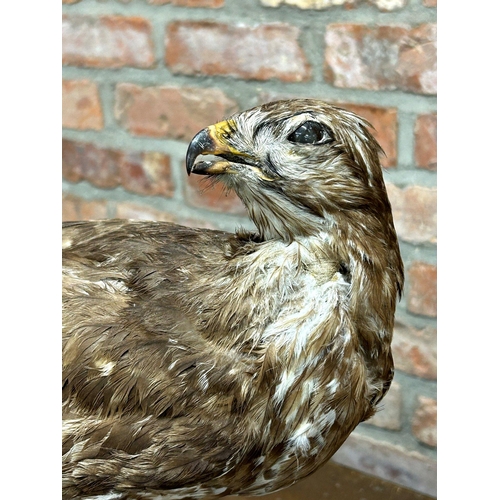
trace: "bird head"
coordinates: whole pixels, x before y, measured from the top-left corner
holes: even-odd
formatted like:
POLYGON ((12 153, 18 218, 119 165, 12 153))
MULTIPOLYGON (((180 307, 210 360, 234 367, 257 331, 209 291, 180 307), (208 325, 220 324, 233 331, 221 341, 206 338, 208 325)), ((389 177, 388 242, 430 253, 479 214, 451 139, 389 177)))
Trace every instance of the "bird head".
POLYGON ((233 115, 228 119, 201 130, 193 139, 188 148, 186 159, 187 172, 210 176, 236 192, 247 208, 263 239, 267 240, 275 238, 290 241, 299 236, 307 236, 326 230, 347 213, 373 212, 382 215, 390 210, 379 160, 380 147, 368 130, 370 124, 354 114, 321 101, 308 99, 296 99, 273 102, 233 115), (196 161, 200 155, 213 155, 209 160, 196 161))

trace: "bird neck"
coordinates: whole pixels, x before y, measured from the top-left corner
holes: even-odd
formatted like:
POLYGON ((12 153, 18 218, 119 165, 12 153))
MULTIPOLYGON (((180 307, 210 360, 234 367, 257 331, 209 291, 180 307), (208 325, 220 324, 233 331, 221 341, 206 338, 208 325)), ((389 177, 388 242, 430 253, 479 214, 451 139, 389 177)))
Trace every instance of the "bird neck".
POLYGON ((391 213, 389 211, 380 213, 351 213, 332 224, 333 246, 337 254, 346 262, 350 275, 350 300, 349 305, 350 313, 357 323, 357 330, 361 345, 368 355, 375 358, 381 355, 380 349, 389 349, 391 340, 397 299, 401 296, 404 282, 403 266, 391 213))

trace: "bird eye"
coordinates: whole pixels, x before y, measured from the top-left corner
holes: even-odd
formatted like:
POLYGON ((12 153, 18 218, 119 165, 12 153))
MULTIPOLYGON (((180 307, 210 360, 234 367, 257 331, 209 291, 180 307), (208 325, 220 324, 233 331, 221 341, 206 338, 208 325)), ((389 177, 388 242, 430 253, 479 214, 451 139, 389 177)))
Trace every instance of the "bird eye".
POLYGON ((316 144, 322 142, 322 140, 328 137, 329 135, 322 124, 314 121, 306 121, 300 126, 291 134, 288 136, 288 140, 295 143, 304 144, 316 144))

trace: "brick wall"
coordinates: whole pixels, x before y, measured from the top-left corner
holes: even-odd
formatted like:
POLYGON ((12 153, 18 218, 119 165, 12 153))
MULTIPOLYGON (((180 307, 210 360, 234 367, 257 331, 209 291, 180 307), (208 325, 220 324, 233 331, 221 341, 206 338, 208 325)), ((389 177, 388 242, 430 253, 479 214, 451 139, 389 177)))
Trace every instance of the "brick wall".
POLYGON ((436 62, 436 0, 63 0, 63 217, 67 220, 114 217, 167 220, 189 225, 233 230, 237 225, 252 227, 239 200, 216 188, 209 191, 200 176, 185 176, 184 157, 187 144, 196 131, 234 112, 273 99, 299 96, 326 99, 366 117, 375 127, 377 137, 386 152, 385 174, 408 277, 404 297, 398 308, 394 344, 396 370, 395 383, 383 404, 384 408, 370 422, 360 425, 335 457, 337 461, 427 493, 435 495, 436 443, 436 62))

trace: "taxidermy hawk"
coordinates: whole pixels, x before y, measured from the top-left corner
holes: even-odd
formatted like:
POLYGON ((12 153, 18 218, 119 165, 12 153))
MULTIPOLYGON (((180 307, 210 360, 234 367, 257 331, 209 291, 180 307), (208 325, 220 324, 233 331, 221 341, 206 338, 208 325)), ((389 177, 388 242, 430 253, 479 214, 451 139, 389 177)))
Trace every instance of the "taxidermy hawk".
POLYGON ((396 300, 403 287, 403 267, 379 159, 381 148, 369 132, 367 122, 352 113, 317 100, 302 99, 273 102, 237 114, 197 133, 188 148, 186 162, 188 174, 206 175, 238 193, 256 227, 256 232, 194 229, 163 222, 111 220, 65 223, 63 233, 63 486, 64 498, 146 499, 161 496, 169 499, 222 497, 229 494, 260 495, 291 485, 327 461, 359 423, 372 416, 394 377, 391 344, 396 300))

